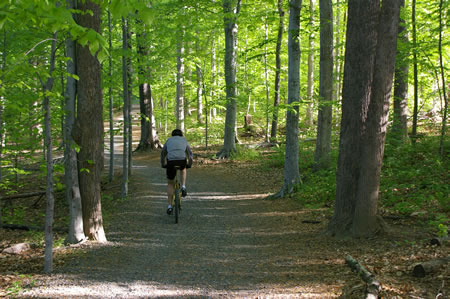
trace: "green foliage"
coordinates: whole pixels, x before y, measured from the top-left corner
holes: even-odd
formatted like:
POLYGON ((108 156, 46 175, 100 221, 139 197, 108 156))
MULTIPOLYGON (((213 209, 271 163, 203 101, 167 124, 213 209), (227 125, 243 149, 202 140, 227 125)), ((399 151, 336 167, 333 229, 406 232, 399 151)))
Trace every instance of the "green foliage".
POLYGON ((12 285, 7 288, 6 291, 7 296, 9 296, 13 298, 17 296, 22 291, 26 288, 30 288, 34 287, 36 280, 32 279, 32 275, 28 275, 20 274, 19 277, 20 279, 13 282, 12 285))
POLYGON ((260 155, 259 151, 254 148, 251 148, 247 146, 243 145, 238 145, 237 147, 236 145, 236 150, 233 154, 232 152, 231 158, 234 160, 241 161, 255 161, 260 159, 260 155))
POLYGON ((417 211, 428 211, 428 213, 434 214, 439 211, 446 213, 450 213, 450 206, 448 179, 448 161, 442 162, 437 155, 439 144, 438 136, 428 136, 420 139, 414 147, 409 144, 399 145, 391 142, 386 145, 385 155, 383 169, 381 179, 380 194, 381 202, 387 207, 403 214, 408 214, 417 211))
POLYGON ((2 213, 2 221, 6 223, 23 224, 25 224, 27 208, 22 206, 14 206, 16 207, 7 208, 9 207, 4 207, 2 213))

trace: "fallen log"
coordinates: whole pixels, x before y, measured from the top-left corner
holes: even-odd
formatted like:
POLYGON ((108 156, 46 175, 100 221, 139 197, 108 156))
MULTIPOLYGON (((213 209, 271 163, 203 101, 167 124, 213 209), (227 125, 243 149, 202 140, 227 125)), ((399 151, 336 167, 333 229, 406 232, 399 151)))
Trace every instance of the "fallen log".
POLYGON ((365 298, 368 299, 377 299, 379 294, 381 290, 381 284, 376 280, 374 275, 371 273, 363 266, 355 260, 349 255, 345 258, 346 263, 353 271, 357 273, 366 284, 366 294, 365 298))
POLYGON ((415 265, 412 272, 413 276, 422 278, 438 269, 442 266, 450 262, 450 256, 442 258, 440 258, 431 260, 421 263, 415 265))
POLYGON ((435 237, 430 240, 430 245, 435 245, 442 246, 444 243, 449 241, 449 237, 448 236, 446 237, 435 237))
MULTIPOLYGON (((0 226, 1 228, 15 230, 23 230, 28 231, 32 230, 37 231, 44 231, 44 227, 31 226, 16 224, 4 224, 0 226)), ((53 228, 53 231, 61 233, 66 233, 68 232, 68 228, 53 228)))
POLYGON ((314 224, 318 224, 322 222, 321 221, 315 220, 302 220, 302 223, 314 224))
POLYGON ((46 194, 46 191, 36 191, 38 192, 25 193, 21 194, 17 194, 6 196, 4 196, 0 197, 0 200, 9 200, 21 198, 25 198, 37 196, 41 196, 46 194))

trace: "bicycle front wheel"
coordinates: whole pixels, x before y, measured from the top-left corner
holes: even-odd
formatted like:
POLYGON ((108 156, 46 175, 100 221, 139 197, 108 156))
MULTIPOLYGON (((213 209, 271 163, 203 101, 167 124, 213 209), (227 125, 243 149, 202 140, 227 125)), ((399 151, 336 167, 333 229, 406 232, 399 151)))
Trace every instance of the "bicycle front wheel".
POLYGON ((177 189, 175 191, 175 223, 178 223, 179 216, 180 210, 180 191, 181 190, 177 189))

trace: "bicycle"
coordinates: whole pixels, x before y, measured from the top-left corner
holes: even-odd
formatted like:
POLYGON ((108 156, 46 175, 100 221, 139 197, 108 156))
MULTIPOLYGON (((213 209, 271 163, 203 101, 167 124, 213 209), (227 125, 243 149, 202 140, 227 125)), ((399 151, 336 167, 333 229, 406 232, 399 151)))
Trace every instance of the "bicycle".
POLYGON ((174 201, 175 219, 175 223, 177 224, 179 219, 179 215, 181 211, 181 187, 180 182, 181 178, 179 177, 180 175, 179 167, 174 168, 177 170, 175 178, 174 187, 174 201))

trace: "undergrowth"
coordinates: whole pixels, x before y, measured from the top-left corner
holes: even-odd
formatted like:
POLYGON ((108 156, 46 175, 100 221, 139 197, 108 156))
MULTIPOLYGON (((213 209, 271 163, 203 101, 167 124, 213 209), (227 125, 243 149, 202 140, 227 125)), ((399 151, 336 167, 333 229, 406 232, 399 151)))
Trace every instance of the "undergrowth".
MULTIPOLYGON (((448 159, 443 161, 439 158, 439 136, 435 135, 420 138, 414 146, 410 143, 399 144, 388 140, 386 144, 380 184, 379 207, 382 213, 404 216, 417 216, 423 224, 430 226, 437 235, 444 236, 448 234, 448 227, 450 223, 450 203, 448 179, 448 159)), ((332 146, 332 165, 328 170, 313 171, 315 149, 314 142, 300 142, 299 167, 302 183, 293 197, 308 208, 327 208, 332 209, 335 200, 336 184, 336 173, 338 153, 338 144, 336 140, 332 146)), ((262 150, 248 149, 239 149, 235 157, 239 160, 252 160, 259 159, 261 164, 259 168, 265 171, 271 171, 275 168, 283 168, 285 145, 273 148, 267 155, 261 155, 262 150)))

